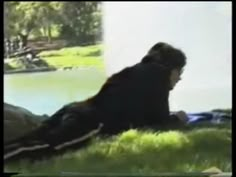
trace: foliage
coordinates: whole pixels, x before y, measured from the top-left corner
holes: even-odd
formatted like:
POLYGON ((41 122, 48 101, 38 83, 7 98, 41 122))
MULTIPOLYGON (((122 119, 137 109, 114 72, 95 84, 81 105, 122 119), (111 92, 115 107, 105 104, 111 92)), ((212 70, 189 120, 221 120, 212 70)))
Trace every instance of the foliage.
POLYGON ((98 6, 98 2, 78 1, 80 2, 64 2, 61 13, 67 15, 63 16, 62 16, 64 22, 62 26, 61 31, 62 36, 67 38, 71 40, 72 44, 80 44, 87 45, 95 42, 101 32, 101 11, 99 10, 100 6, 98 6))
POLYGON ((23 34, 29 36, 30 34, 47 36, 49 43, 52 39, 53 28, 56 29, 59 36, 68 40, 72 43, 79 44, 87 44, 94 43, 101 32, 101 11, 99 2, 89 2, 85 1, 71 2, 47 1, 49 2, 31 1, 26 2, 20 1, 19 2, 13 1, 5 1, 4 4, 4 33, 6 37, 10 37, 15 36, 19 34, 23 34))

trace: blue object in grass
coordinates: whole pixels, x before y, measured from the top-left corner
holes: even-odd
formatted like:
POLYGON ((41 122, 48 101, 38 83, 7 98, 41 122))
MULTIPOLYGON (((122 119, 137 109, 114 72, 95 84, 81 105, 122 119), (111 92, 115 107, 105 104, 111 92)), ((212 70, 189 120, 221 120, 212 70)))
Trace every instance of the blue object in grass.
POLYGON ((229 121, 231 121, 231 116, 228 114, 221 112, 200 112, 198 113, 187 113, 188 118, 188 122, 187 123, 189 124, 201 122, 209 122, 215 124, 223 123, 229 121))

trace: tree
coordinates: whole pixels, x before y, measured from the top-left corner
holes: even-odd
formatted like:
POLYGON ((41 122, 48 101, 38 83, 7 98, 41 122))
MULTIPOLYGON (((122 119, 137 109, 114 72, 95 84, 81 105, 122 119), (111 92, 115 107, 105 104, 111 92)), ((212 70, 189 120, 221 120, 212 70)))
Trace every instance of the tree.
MULTIPOLYGON (((37 12, 37 16, 38 24, 42 27, 43 27, 44 32, 47 36, 48 38, 48 42, 51 42, 52 36, 51 32, 52 26, 52 25, 60 23, 61 21, 59 20, 60 18, 59 12, 62 6, 61 2, 52 2, 48 1, 50 2, 35 2, 35 9, 37 12)), ((39 26, 38 28, 40 28, 39 26)))
POLYGON ((98 37, 98 34, 100 34, 101 26, 101 17, 100 2, 82 1, 78 1, 76 2, 63 2, 60 13, 64 15, 62 15, 63 24, 61 30, 62 37, 66 37, 67 38, 73 43, 81 44, 85 44, 94 43, 98 37))
POLYGON ((15 1, 9 1, 11 2, 4 1, 4 36, 8 38, 10 38, 10 36, 15 35, 17 34, 17 30, 15 28, 15 24, 17 21, 17 19, 16 6, 20 3, 15 1))
POLYGON ((27 37, 34 30, 40 30, 41 26, 45 30, 48 37, 48 41, 51 41, 51 28, 52 24, 55 24, 58 18, 58 12, 60 9, 60 2, 13 2, 9 1, 11 2, 4 2, 5 18, 6 23, 4 24, 5 30, 7 35, 14 35, 18 34, 21 36, 27 37))
POLYGON ((4 4, 4 34, 7 36, 12 36, 19 35, 27 41, 28 36, 34 32, 34 34, 40 34, 43 28, 43 34, 47 37, 49 42, 51 42, 52 36, 52 25, 58 25, 61 33, 61 37, 65 39, 70 41, 75 44, 90 44, 95 42, 99 38, 100 40, 101 30, 101 2, 82 1, 72 2, 68 1, 64 2, 51 1, 45 2, 31 1, 25 2, 19 1, 19 2, 6 1, 4 4))

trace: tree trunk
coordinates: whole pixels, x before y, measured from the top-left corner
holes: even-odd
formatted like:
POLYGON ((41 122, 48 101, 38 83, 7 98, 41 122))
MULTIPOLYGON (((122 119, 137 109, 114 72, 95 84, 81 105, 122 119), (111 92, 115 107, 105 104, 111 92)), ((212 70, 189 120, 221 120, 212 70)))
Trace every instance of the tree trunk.
POLYGON ((47 29, 44 25, 43 28, 43 37, 47 37, 47 29))
POLYGON ((51 29, 51 25, 49 25, 47 26, 48 38, 48 42, 51 43, 52 41, 51 29))
POLYGON ((23 44, 21 45, 24 47, 26 47, 28 42, 28 35, 30 34, 25 34, 25 35, 21 33, 19 33, 19 35, 23 44))

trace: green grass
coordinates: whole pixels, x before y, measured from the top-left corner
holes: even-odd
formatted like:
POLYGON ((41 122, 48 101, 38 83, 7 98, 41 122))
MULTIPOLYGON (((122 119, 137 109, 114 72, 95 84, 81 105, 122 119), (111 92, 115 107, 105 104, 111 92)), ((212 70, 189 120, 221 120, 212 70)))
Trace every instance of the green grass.
POLYGON ((57 56, 53 57, 44 57, 43 59, 51 66, 53 66, 57 68, 72 67, 76 67, 74 68, 81 67, 91 67, 102 68, 104 67, 102 58, 101 56, 97 57, 87 57, 69 56, 57 56))
POLYGON ((65 171, 75 172, 106 173, 141 173, 150 174, 160 172, 200 172, 210 167, 214 166, 224 171, 232 171, 231 162, 231 130, 230 126, 225 126, 220 128, 216 127, 209 128, 203 127, 185 131, 176 131, 156 132, 149 130, 136 130, 132 129, 121 134, 110 138, 101 138, 94 139, 88 147, 74 152, 68 152, 65 154, 46 161, 40 161, 33 164, 26 161, 19 162, 5 166, 5 171, 18 171, 26 173, 49 173, 65 171))
POLYGON ((9 59, 8 57, 7 61, 8 60, 7 64, 13 69, 24 69, 25 67, 22 62, 19 61, 18 58, 14 58, 16 57, 9 59))
POLYGON ((80 56, 84 57, 93 55, 98 56, 102 54, 102 45, 100 44, 96 45, 80 47, 71 47, 65 48, 58 50, 45 51, 40 53, 39 55, 42 57, 63 56, 80 56))
MULTIPOLYGON (((44 51, 40 53, 39 54, 40 58, 44 60, 51 66, 59 69, 60 68, 71 67, 75 68, 82 67, 94 67, 100 69, 104 69, 104 62, 102 54, 103 51, 102 44, 98 44, 98 45, 87 46, 81 47, 71 47, 65 48, 58 50, 44 51)), ((12 59, 9 63, 9 65, 17 69, 23 69, 24 65, 16 60, 17 59, 12 59)))
POLYGON ((102 54, 102 46, 100 43, 99 45, 95 45, 83 47, 76 47, 64 48, 60 50, 48 51, 42 52, 39 54, 48 64, 53 66, 57 68, 66 67, 89 67, 91 66, 99 68, 103 68, 104 66, 102 54))

